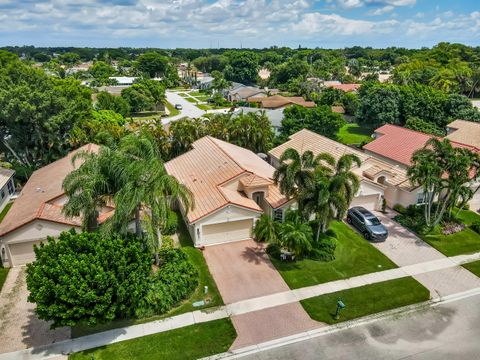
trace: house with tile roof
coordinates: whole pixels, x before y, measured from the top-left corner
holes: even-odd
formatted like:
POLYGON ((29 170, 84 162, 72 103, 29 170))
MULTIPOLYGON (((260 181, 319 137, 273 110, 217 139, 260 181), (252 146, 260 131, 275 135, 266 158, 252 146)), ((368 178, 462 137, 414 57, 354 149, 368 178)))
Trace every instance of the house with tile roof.
POLYGON ((260 108, 269 109, 277 109, 284 108, 290 105, 297 105, 310 108, 317 106, 313 101, 305 101, 303 97, 287 97, 279 95, 275 95, 273 96, 249 97, 248 102, 252 103, 256 103, 260 108))
MULTIPOLYGON (((98 152, 99 146, 92 144, 88 144, 70 153, 65 157, 35 171, 31 176, 14 202, 8 213, 0 224, 0 244, 2 259, 7 266, 16 266, 25 264, 34 260, 33 245, 37 245, 49 237, 56 237, 62 232, 72 229, 81 230, 82 223, 81 218, 67 218, 62 211, 63 206, 68 200, 62 188, 64 178, 80 164, 78 163, 72 164, 73 157, 80 151, 98 152)), ((113 214, 113 208, 107 207, 100 211, 100 223, 113 214)))
POLYGON ((291 201, 281 194, 273 180, 274 168, 256 154, 248 150, 212 137, 206 136, 194 142, 191 150, 171 160, 165 164, 166 171, 180 182, 189 188, 194 198, 194 208, 187 212, 180 207, 189 231, 197 247, 252 238, 253 226, 261 214, 265 213, 278 219, 283 219, 285 209, 292 205, 291 201))
POLYGON ((446 138, 450 139, 452 141, 472 146, 480 150, 480 123, 471 121, 459 120, 455 120, 447 125, 447 134, 446 138))
POLYGON ((345 84, 334 82, 326 82, 325 81, 324 86, 331 88, 333 88, 344 91, 345 92, 357 92, 361 86, 361 84, 352 83, 350 84, 345 84))
POLYGON ((0 166, 0 213, 4 209, 11 199, 15 192, 14 177, 15 172, 13 170, 2 168, 0 166))
POLYGON ((361 163, 360 167, 355 166, 352 171, 357 175, 360 180, 360 188, 353 200, 351 206, 362 206, 370 210, 380 210, 382 203, 382 199, 385 198, 387 205, 391 207, 398 203, 406 206, 417 203, 418 199, 423 199, 422 189, 410 183, 408 178, 406 169, 386 161, 373 155, 365 153, 361 151, 335 141, 306 129, 303 129, 290 136, 288 141, 270 151, 269 155, 272 166, 277 167, 280 165, 280 157, 288 148, 292 148, 301 154, 307 151, 311 151, 315 156, 321 153, 327 153, 333 156, 337 160, 343 155, 350 154, 354 154, 360 159, 361 163))

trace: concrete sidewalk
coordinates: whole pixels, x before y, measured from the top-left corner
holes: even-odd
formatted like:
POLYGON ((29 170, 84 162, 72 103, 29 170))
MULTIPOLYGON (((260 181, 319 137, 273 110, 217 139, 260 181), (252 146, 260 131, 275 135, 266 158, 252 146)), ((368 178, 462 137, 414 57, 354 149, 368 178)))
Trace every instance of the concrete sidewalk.
POLYGON ((183 314, 165 319, 137 325, 120 328, 48 345, 9 353, 0 354, 0 360, 33 359, 46 359, 110 344, 167 331, 191 325, 239 315, 290 304, 309 298, 334 292, 413 275, 426 274, 455 267, 467 263, 480 260, 480 252, 469 255, 461 255, 453 257, 435 260, 403 267, 364 275, 351 278, 273 294, 245 300, 234 303, 214 309, 206 309, 183 314))

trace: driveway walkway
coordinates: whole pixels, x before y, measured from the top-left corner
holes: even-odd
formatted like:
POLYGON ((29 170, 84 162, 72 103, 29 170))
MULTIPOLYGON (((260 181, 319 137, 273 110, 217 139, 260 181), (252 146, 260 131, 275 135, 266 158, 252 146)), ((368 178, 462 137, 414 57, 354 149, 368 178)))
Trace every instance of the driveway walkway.
MULTIPOLYGON (((269 260, 264 247, 251 240, 210 246, 205 249, 204 254, 211 273, 215 280, 223 299, 226 304, 277 293, 289 291, 288 286, 269 260)), ((291 303, 238 315, 232 316, 232 321, 237 331, 238 336, 231 349, 238 348, 312 329, 317 328, 322 324, 311 320, 298 301, 291 303)))
MULTIPOLYGON (((386 214, 376 213, 389 232, 389 236, 385 242, 381 243, 373 243, 377 248, 399 266, 406 266, 434 260, 444 259, 448 258, 402 226, 393 220, 394 212, 386 214)), ((480 279, 469 271, 459 266, 449 268, 430 272, 413 276, 414 278, 430 290, 433 297, 450 295, 456 293, 466 291, 480 286, 480 279)))
POLYGON ((4 353, 49 344, 70 338, 70 328, 61 328, 54 330, 49 330, 50 324, 44 321, 38 319, 34 312, 35 305, 31 303, 27 302, 28 292, 25 280, 26 267, 15 267, 9 270, 8 276, 0 293, 0 353, 4 353))

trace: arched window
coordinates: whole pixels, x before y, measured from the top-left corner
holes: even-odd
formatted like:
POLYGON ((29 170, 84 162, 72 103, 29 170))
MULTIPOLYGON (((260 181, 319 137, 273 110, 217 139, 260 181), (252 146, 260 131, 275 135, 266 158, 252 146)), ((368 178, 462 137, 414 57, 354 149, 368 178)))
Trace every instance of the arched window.
POLYGON ((386 177, 385 176, 381 176, 377 178, 377 182, 380 184, 384 184, 386 180, 386 177))
POLYGON ((255 192, 252 194, 252 198, 260 207, 262 204, 264 196, 264 192, 263 191, 259 192, 261 191, 257 192, 255 192))

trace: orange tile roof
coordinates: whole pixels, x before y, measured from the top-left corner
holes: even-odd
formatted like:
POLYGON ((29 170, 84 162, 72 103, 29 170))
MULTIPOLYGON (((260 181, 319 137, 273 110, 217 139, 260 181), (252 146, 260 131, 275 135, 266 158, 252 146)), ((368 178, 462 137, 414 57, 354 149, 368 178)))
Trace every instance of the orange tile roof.
POLYGON ((360 88, 361 84, 357 84, 353 83, 351 84, 328 84, 327 87, 329 87, 344 91, 345 92, 350 92, 358 90, 360 88))
POLYGON ((82 221, 78 218, 66 218, 61 211, 61 206, 49 202, 56 199, 64 194, 62 187, 63 180, 74 168, 72 161, 73 156, 80 151, 85 150, 85 151, 98 152, 99 148, 96 144, 89 144, 71 152, 65 157, 35 171, 31 176, 0 225, 0 237, 34 220, 45 220, 75 226, 80 226, 82 221))
POLYGON ((245 176, 240 179, 240 183, 245 187, 266 186, 273 184, 273 181, 259 176, 255 174, 252 174, 245 176))
POLYGON ((306 107, 315 107, 315 103, 311 101, 305 101, 303 97, 286 97, 279 95, 275 95, 268 97, 252 97, 247 100, 251 102, 259 103, 261 107, 266 108, 274 109, 294 104, 306 107))
POLYGON ((453 129, 446 137, 452 141, 460 143, 469 145, 477 148, 477 150, 480 150, 480 123, 476 122, 461 120, 456 120, 447 125, 447 128, 453 129))
MULTIPOLYGON (((245 182, 251 181, 255 183, 264 182, 272 182, 274 168, 251 151, 206 135, 192 144, 193 149, 166 163, 165 167, 168 173, 174 176, 192 191, 195 201, 195 206, 187 215, 189 222, 193 223, 204 217, 229 204, 236 205, 260 212, 262 211, 255 202, 236 189, 232 189, 229 185, 231 181, 237 179, 241 180, 245 177, 245 182)), ((268 194, 276 194, 276 185, 270 184, 268 194)), ((280 196, 274 195, 270 200, 281 203, 280 196)))

